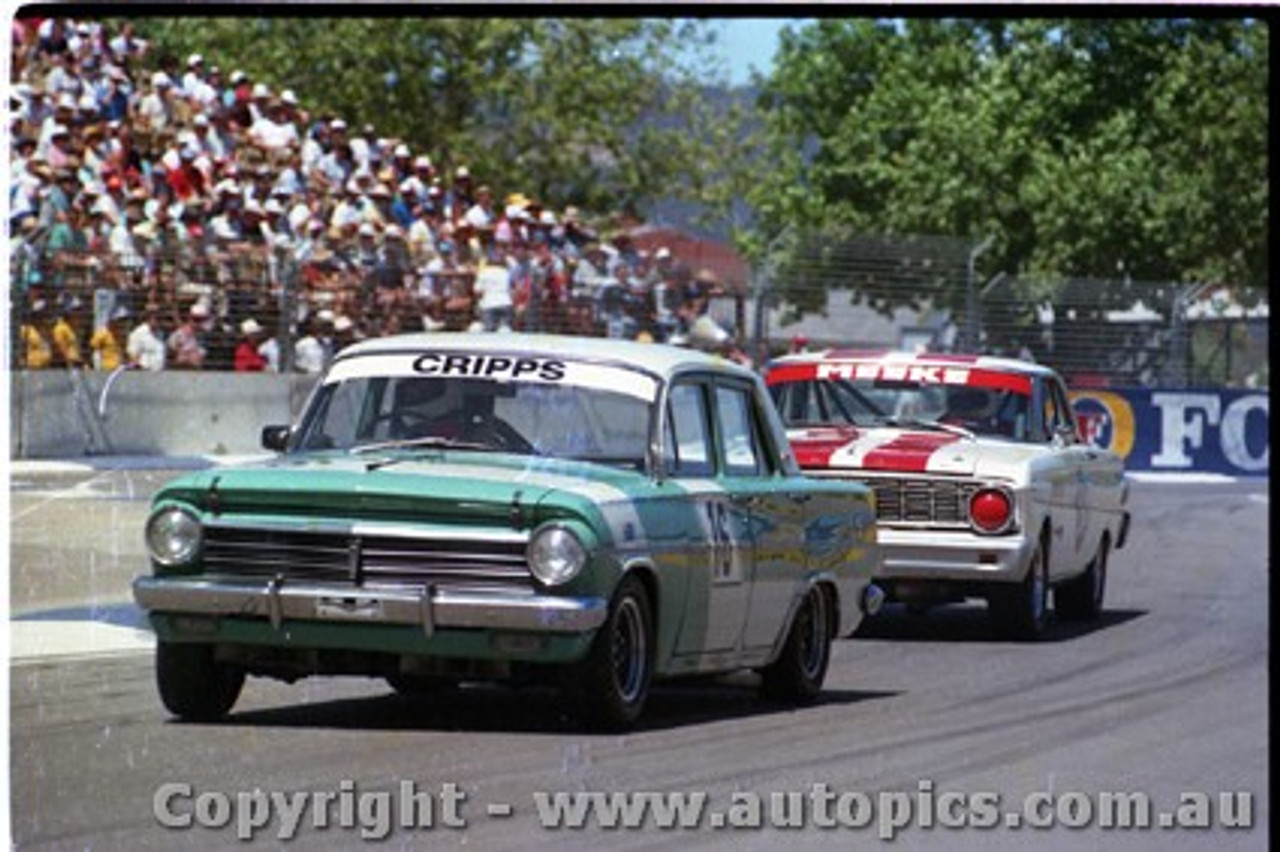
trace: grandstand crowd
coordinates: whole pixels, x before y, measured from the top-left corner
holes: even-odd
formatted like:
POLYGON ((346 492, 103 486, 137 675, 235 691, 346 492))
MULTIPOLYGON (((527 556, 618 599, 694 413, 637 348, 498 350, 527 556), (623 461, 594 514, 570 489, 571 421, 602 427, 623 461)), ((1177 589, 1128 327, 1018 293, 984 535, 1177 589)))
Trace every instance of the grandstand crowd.
POLYGON ((682 342, 698 326, 719 286, 713 273, 693 270, 665 248, 643 252, 624 231, 605 233, 573 206, 554 209, 491 176, 471 174, 466 163, 439 163, 401 139, 381 137, 372 125, 352 127, 340 116, 307 110, 293 91, 196 53, 179 58, 137 36, 126 21, 117 31, 90 20, 20 17, 13 20, 10 101, 10 253, 16 365, 30 369, 63 366, 320 372, 340 346, 361 338, 415 330, 532 330, 682 342))

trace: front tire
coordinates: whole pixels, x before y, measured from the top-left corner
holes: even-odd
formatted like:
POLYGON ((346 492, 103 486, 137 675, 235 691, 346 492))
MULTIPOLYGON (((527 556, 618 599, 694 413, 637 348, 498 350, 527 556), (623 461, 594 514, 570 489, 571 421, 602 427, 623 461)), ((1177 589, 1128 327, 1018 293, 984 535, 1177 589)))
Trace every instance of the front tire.
POLYGON ((415 700, 426 700, 438 698, 458 685, 454 680, 447 678, 404 673, 399 672, 385 676, 386 683, 400 696, 415 700))
POLYGON ((610 607, 609 616, 596 635, 586 658, 570 670, 572 679, 570 687, 589 727, 596 730, 621 731, 631 728, 641 716, 649 693, 653 670, 654 640, 651 603, 645 585, 633 576, 627 576, 621 582, 610 607))
POLYGON ((761 694, 765 699, 795 704, 812 704, 821 691, 830 660, 832 637, 829 598, 821 588, 814 587, 809 589, 794 618, 784 646, 777 660, 761 670, 762 679, 761 694))
POLYGON ((1109 542, 1104 538, 1100 543, 1097 552, 1082 575, 1055 589, 1054 594, 1055 612, 1066 620, 1089 621, 1095 620, 1102 614, 1105 592, 1109 554, 1109 542))
POLYGON ((213 647, 208 645, 177 643, 159 641, 156 648, 155 669, 158 688, 162 702, 169 711, 181 719, 195 721, 214 721, 226 715, 238 699, 245 680, 244 669, 215 661, 213 647))
POLYGON ((1042 537, 1035 548, 1024 580, 1011 589, 1003 589, 993 594, 988 602, 989 612, 998 634, 1009 639, 1028 642, 1040 639, 1047 628, 1049 616, 1049 605, 1048 552, 1042 537))

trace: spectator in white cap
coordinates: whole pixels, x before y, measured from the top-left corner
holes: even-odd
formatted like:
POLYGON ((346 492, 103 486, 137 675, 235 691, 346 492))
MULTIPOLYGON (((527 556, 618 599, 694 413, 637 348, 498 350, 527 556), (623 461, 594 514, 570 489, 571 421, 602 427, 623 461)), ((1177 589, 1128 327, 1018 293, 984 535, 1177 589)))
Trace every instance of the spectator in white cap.
POLYGON ((55 124, 50 129, 49 142, 44 153, 44 160, 54 169, 64 168, 68 164, 71 148, 71 138, 70 129, 64 124, 55 124))
POLYGON ((333 349, 335 354, 345 347, 355 342, 359 338, 359 333, 353 320, 345 315, 338 315, 334 321, 334 340, 333 349))
POLYGON ((207 353, 204 338, 212 328, 212 317, 208 304, 203 301, 196 301, 191 307, 186 318, 169 336, 166 342, 169 367, 173 369, 198 370, 203 368, 207 353))
POLYGON ((402 142, 397 144, 392 151, 392 156, 390 165, 394 172, 392 181, 397 184, 409 177, 412 172, 412 155, 408 146, 402 142))
POLYGON ((456 221, 462 218, 463 214, 475 203, 473 191, 472 176, 469 169, 466 165, 459 165, 455 171, 453 181, 444 199, 443 212, 448 221, 456 221))
POLYGON ((334 313, 330 310, 326 309, 318 312, 308 319, 307 334, 296 342, 294 366, 295 371, 311 375, 319 374, 327 367, 332 355, 334 313))
POLYGON ((260 108, 257 119, 251 127, 249 135, 254 144, 267 151, 283 151, 301 144, 296 126, 289 119, 287 109, 281 100, 271 100, 260 108))
POLYGON ((240 340, 236 347, 234 355, 234 371, 239 372, 262 372, 268 368, 268 361, 259 350, 263 342, 265 330, 261 324, 251 317, 240 323, 240 340))
POLYGON ((262 82, 258 82, 253 85, 248 105, 250 125, 260 120, 265 112, 272 97, 271 88, 262 82))
MULTIPOLYGON (((282 91, 279 99, 282 106, 282 111, 286 119, 290 122, 296 124, 299 117, 299 102, 295 92, 291 89, 286 89, 282 91)), ((295 132, 295 138, 298 136, 295 132)))
POLYGON ((153 131, 164 130, 173 119, 175 109, 174 104, 171 79, 164 71, 157 71, 152 75, 150 89, 141 99, 137 107, 136 116, 146 127, 153 131))
POLYGON ((217 97, 217 92, 206 80, 204 57, 198 53, 193 53, 188 58, 185 72, 181 80, 181 96, 203 108, 211 108, 217 97))
POLYGON ((238 68, 233 70, 228 79, 228 86, 221 94, 221 104, 223 108, 242 118, 244 123, 242 126, 247 126, 251 121, 248 111, 248 106, 252 96, 252 81, 246 72, 238 68))
POLYGON ((147 371, 160 371, 166 368, 166 348, 163 335, 164 323, 161 319, 159 304, 148 302, 139 323, 130 331, 126 341, 126 356, 128 361, 147 371))
POLYGON ((341 119, 336 119, 329 126, 328 134, 330 138, 328 149, 321 154, 316 162, 314 173, 335 192, 342 192, 354 173, 356 166, 352 157, 350 146, 346 141, 341 129, 334 126, 341 119))

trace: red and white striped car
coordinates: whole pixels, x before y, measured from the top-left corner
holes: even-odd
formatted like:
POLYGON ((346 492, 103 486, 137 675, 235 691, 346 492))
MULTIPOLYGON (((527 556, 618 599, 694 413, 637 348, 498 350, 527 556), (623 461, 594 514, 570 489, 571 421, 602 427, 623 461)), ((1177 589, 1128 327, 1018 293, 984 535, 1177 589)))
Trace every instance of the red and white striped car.
POLYGON ((1010 638, 1037 639, 1045 629, 1051 588, 1056 615, 1070 619, 1095 619, 1102 610, 1109 554, 1124 545, 1128 527, 1127 490, 1121 457, 1083 442, 1061 377, 1048 367, 1016 360, 981 356, 831 350, 783 357, 769 364, 765 379, 785 424, 796 460, 809 476, 862 479, 873 487, 883 561, 881 584, 891 597, 920 612, 937 603, 984 597, 997 630, 1010 638))

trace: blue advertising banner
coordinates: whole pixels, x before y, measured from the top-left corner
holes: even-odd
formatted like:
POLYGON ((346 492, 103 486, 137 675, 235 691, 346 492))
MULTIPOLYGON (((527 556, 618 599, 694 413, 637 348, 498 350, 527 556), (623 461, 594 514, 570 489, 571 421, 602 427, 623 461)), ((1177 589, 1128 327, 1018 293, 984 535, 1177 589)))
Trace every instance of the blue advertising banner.
POLYGON ((1125 459, 1127 470, 1183 472, 1190 471, 1220 473, 1230 475, 1267 475, 1269 471, 1269 395, 1268 391, 1228 390, 1113 389, 1072 391, 1070 395, 1085 437, 1093 445, 1114 451, 1125 459))

